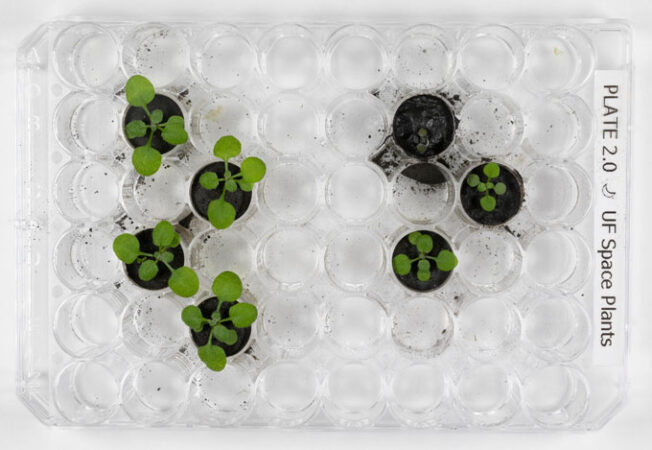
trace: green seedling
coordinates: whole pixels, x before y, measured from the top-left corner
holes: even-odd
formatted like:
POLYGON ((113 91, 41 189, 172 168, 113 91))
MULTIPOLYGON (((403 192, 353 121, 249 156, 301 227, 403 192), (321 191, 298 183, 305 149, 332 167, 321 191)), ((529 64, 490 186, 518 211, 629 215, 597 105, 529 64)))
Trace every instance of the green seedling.
POLYGON ((429 142, 429 137, 428 130, 425 128, 420 128, 418 131, 418 142, 416 146, 416 149, 418 153, 423 154, 427 151, 427 149, 429 142))
POLYGON ((213 338, 226 345, 232 345, 236 343, 238 338, 235 328, 246 328, 252 325, 256 319, 258 314, 257 308, 252 304, 244 302, 239 302, 229 307, 228 314, 223 317, 220 312, 223 303, 232 303, 239 299, 242 293, 242 283, 237 274, 227 271, 220 274, 213 280, 212 291, 219 301, 216 309, 208 319, 204 317, 199 307, 192 305, 185 307, 182 312, 182 320, 190 328, 197 333, 202 332, 207 325, 210 329, 209 339, 205 345, 198 347, 198 355, 208 368, 215 371, 222 371, 226 365, 226 353, 221 346, 213 344, 213 338), (233 329, 224 325, 231 322, 233 329))
POLYGON ((188 135, 185 130, 183 117, 176 115, 169 117, 167 121, 163 123, 163 110, 157 109, 150 111, 147 105, 154 100, 156 93, 153 85, 148 79, 140 75, 133 75, 126 83, 125 90, 127 101, 131 106, 140 108, 146 113, 149 123, 141 120, 135 120, 126 124, 125 131, 128 139, 148 136, 148 140, 145 145, 135 148, 132 157, 133 166, 138 173, 144 176, 150 176, 157 172, 160 167, 162 158, 160 151, 152 147, 152 140, 155 132, 160 130, 162 139, 172 145, 180 145, 187 141, 188 135))
POLYGON ((224 161, 224 174, 220 178, 217 173, 209 171, 204 173, 200 176, 199 183, 204 189, 211 190, 221 189, 219 197, 210 202, 207 211, 208 219, 216 229, 226 229, 234 222, 236 215, 236 210, 225 198, 227 192, 235 192, 238 188, 246 192, 252 191, 254 184, 262 180, 266 172, 266 167, 263 161, 256 157, 248 157, 243 160, 240 166, 240 173, 232 174, 228 167, 228 160, 241 154, 241 142, 233 136, 223 136, 216 143, 213 150, 214 155, 224 161))
POLYGON ((496 198, 491 194, 492 190, 496 196, 504 195, 507 189, 505 184, 501 182, 494 183, 493 180, 500 175, 500 167, 496 162, 491 162, 484 165, 483 172, 486 177, 486 181, 483 182, 477 174, 470 173, 466 179, 467 184, 471 187, 475 188, 484 195, 480 200, 481 207, 486 211, 490 212, 494 210, 496 206, 496 198))
POLYGON ((152 242, 159 248, 154 253, 141 252, 139 239, 132 234, 124 233, 116 237, 113 242, 113 250, 117 257, 126 264, 139 263, 138 276, 142 281, 149 281, 155 278, 162 266, 166 267, 171 274, 168 280, 168 285, 174 293, 182 297, 191 297, 199 290, 199 280, 194 270, 184 266, 175 269, 170 264, 175 257, 169 249, 179 247, 181 238, 168 221, 160 221, 152 231, 152 242))
POLYGON ((403 276, 411 272, 413 263, 417 263, 417 279, 423 282, 430 280, 433 269, 433 262, 436 269, 443 272, 450 272, 457 266, 458 262, 457 258, 453 252, 443 249, 435 256, 428 255, 432 251, 434 245, 431 236, 416 231, 408 234, 408 239, 411 245, 415 246, 418 251, 418 257, 412 258, 405 254, 399 254, 393 257, 393 271, 398 275, 403 276))

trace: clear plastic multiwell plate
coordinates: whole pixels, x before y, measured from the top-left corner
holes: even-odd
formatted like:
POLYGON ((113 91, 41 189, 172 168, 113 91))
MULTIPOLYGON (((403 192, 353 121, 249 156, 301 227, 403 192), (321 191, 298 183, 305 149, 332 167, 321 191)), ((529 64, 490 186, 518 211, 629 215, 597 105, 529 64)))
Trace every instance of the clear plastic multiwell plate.
POLYGON ((19 195, 19 396, 41 421, 57 425, 154 425, 479 428, 522 429, 597 428, 610 419, 625 396, 627 339, 627 207, 629 135, 630 31, 625 25, 607 20, 558 24, 384 23, 225 24, 57 22, 43 25, 27 38, 18 51, 19 195), (259 307, 248 350, 231 358, 224 372, 210 372, 198 359, 187 328, 179 319, 183 306, 206 299, 213 276, 224 270, 236 271, 245 281, 245 298, 259 307), (243 143, 243 154, 260 156, 269 167, 265 179, 255 188, 248 211, 227 230, 217 230, 193 214, 187 191, 193 173, 211 161, 214 140, 231 133, 243 143), (133 74, 147 75, 159 92, 175 99, 185 118, 190 141, 164 156, 162 169, 153 177, 139 177, 131 166, 131 149, 122 132, 126 79, 133 74), (149 228, 161 220, 170 220, 181 234, 186 264, 195 268, 203 285, 195 297, 185 301, 168 290, 144 291, 129 281, 110 247, 116 234, 149 228), (418 94, 437 94, 453 112, 457 128, 452 144, 440 154, 421 162, 398 147, 393 137, 394 116, 401 102, 418 94), (401 285, 392 271, 393 248, 414 229, 438 233, 458 256, 459 265, 437 290, 417 293, 401 285), (492 159, 514 174, 524 197, 518 213, 504 225, 482 226, 463 207, 461 193, 471 169, 492 159), (432 184, 420 182, 413 171, 424 170, 440 180, 432 184))

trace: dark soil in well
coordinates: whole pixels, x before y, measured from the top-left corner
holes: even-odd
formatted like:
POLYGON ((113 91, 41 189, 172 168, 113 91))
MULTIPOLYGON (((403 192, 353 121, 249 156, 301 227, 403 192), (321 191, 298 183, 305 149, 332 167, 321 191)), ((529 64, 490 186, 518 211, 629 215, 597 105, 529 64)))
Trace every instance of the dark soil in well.
POLYGON ((398 107, 393 120, 393 134, 395 142, 407 153, 418 158, 425 159, 438 155, 448 148, 454 139, 456 120, 454 113, 447 101, 438 96, 424 94, 411 97, 406 100, 398 107), (422 130, 426 132, 424 136, 419 134, 422 130))
MULTIPOLYGON (((243 328, 236 328, 230 321, 222 323, 225 327, 236 331, 238 338, 235 344, 231 345, 227 345, 219 341, 214 336, 212 340, 213 345, 219 346, 223 348, 227 356, 231 356, 237 353, 241 350, 248 344, 251 334, 251 327, 243 328)), ((210 319, 213 312, 218 308, 218 297, 210 297, 199 304, 198 306, 204 317, 210 319)), ((191 336, 194 343, 197 347, 205 345, 208 341, 210 334, 210 327, 206 324, 200 333, 191 330, 191 336)), ((220 311, 222 317, 228 316, 229 308, 237 303, 237 302, 225 302, 221 304, 220 311)))
MULTIPOLYGON (((135 261, 133 263, 125 265, 128 277, 140 287, 151 290, 159 290, 167 287, 171 272, 163 263, 159 262, 158 267, 159 271, 155 277, 148 281, 144 281, 139 278, 138 273, 141 264, 135 261)), ((139 232, 135 235, 140 243, 140 251, 148 253, 153 253, 159 249, 153 242, 152 237, 152 229, 147 229, 139 232)), ((181 245, 168 249, 174 256, 170 266, 176 269, 184 266, 184 254, 181 245)))
MULTIPOLYGON (((420 281, 417 277, 417 263, 413 262, 411 272, 404 276, 400 276, 395 273, 394 274, 401 283, 410 289, 421 292, 431 291, 442 286, 448 279, 452 275, 453 271, 445 272, 439 271, 432 260, 431 277, 429 281, 420 281)), ((416 247, 409 242, 408 233, 400 239, 392 254, 392 259, 399 254, 405 254, 411 259, 419 256, 419 252, 416 247)), ((436 257, 441 250, 447 250, 452 251, 452 248, 446 239, 437 233, 426 230, 419 230, 420 233, 429 235, 433 241, 433 248, 428 256, 436 257)))
MULTIPOLYGON (((208 220, 207 210, 211 201, 219 198, 224 187, 224 183, 222 181, 215 190, 208 190, 202 187, 199 181, 201 175, 207 172, 215 172, 221 179, 224 174, 224 162, 219 161, 205 166, 194 175, 191 184, 191 201, 196 212, 204 218, 208 220)), ((226 192, 225 196, 225 200, 235 208, 236 214, 236 219, 242 216, 247 210, 251 202, 252 192, 247 192, 243 191, 239 188, 234 192, 226 192)), ((240 168, 236 165, 232 163, 228 163, 229 171, 234 175, 240 172, 240 168)))
MULTIPOLYGON (((183 113, 180 107, 172 98, 160 94, 156 94, 153 100, 147 106, 150 113, 159 108, 163 113, 163 119, 161 123, 165 123, 170 117, 175 115, 183 117, 183 113)), ((126 112, 123 127, 130 122, 137 120, 141 120, 147 124, 150 124, 148 116, 143 108, 130 106, 126 112)), ((155 130, 152 139, 151 146, 162 154, 164 154, 176 147, 164 141, 161 135, 161 131, 155 130)), ((146 145, 148 141, 149 131, 145 136, 129 139, 128 140, 133 148, 146 145)))
MULTIPOLYGON (((516 171, 501 164, 498 164, 500 168, 500 175, 490 181, 495 184, 502 181, 506 186, 506 192, 502 195, 497 195, 492 192, 492 196, 496 199, 496 206, 494 210, 490 211, 486 211, 481 207, 480 200, 485 194, 484 192, 479 192, 476 187, 469 186, 465 178, 461 184, 461 202, 465 212, 471 219, 480 224, 490 226, 504 224, 517 214, 521 207, 523 200, 523 182, 521 176, 516 171)), ((484 163, 479 165, 469 172, 466 177, 470 174, 475 174, 479 176, 482 182, 486 182, 486 177, 483 172, 484 163)))
POLYGON ((420 183, 432 186, 440 185, 448 181, 443 172, 436 165, 429 163, 417 163, 405 168, 400 174, 414 180, 420 183))

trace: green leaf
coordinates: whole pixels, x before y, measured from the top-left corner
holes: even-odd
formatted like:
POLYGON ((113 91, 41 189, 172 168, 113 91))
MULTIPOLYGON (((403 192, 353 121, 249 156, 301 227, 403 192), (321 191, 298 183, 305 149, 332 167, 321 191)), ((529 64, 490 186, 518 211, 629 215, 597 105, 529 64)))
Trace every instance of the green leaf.
POLYGON ((177 233, 176 232, 174 238, 172 242, 169 246, 169 248, 175 248, 179 246, 181 241, 180 237, 181 236, 177 233))
POLYGON ((237 303, 229 308, 229 315, 232 322, 236 327, 240 328, 244 328, 249 326, 256 320, 258 312, 256 307, 249 303, 237 303))
POLYGON ((407 275, 411 270, 411 264, 410 259, 407 255, 403 254, 398 254, 393 258, 392 263, 394 271, 397 275, 402 276, 407 275))
POLYGON ((421 234, 419 231, 413 231, 415 232, 411 232, 408 236, 408 240, 412 245, 416 246, 418 238, 422 235, 421 234))
POLYGON ((507 189, 505 184, 501 182, 498 182, 494 187, 494 191, 497 195, 501 195, 505 194, 506 190, 507 189))
POLYGON ((441 250, 436 258, 436 263, 437 267, 440 271, 447 272, 451 271, 457 266, 458 262, 456 255, 452 252, 448 250, 441 250))
POLYGON ((237 182, 241 190, 245 192, 251 192, 253 189, 253 184, 252 184, 241 179, 239 180, 237 180, 237 182))
POLYGON ((469 174, 466 181, 467 181, 467 184, 471 187, 475 187, 479 185, 480 183, 480 177, 476 174, 472 174, 469 174))
POLYGON ((126 125, 125 129, 127 138, 131 139, 144 136, 147 133, 148 127, 143 120, 136 120, 131 122, 126 125))
POLYGON ((210 202, 207 211, 207 215, 212 225, 218 229, 226 229, 234 222, 236 215, 235 208, 229 203, 223 199, 219 198, 210 202))
POLYGON ((427 145, 426 145, 422 143, 418 143, 416 147, 417 152, 421 154, 425 153, 427 150, 427 145))
POLYGON ((200 309, 197 306, 191 305, 185 307, 182 311, 182 319, 185 324, 195 332, 201 332, 204 326, 207 321, 203 316, 200 309))
POLYGON ((159 255, 159 259, 164 262, 169 264, 170 263, 173 261, 174 257, 174 256, 171 252, 167 251, 165 251, 159 255))
POLYGON ((224 136, 219 139, 214 146, 213 152, 215 156, 222 159, 226 161, 231 158, 238 156, 241 152, 241 144, 239 140, 234 137, 229 135, 230 136, 224 136))
POLYGON ((429 260, 423 259, 418 261, 418 271, 426 272, 430 272, 431 268, 431 265, 429 260))
POLYGON ((157 275, 159 270, 157 262, 147 259, 140 265, 138 273, 139 278, 143 281, 148 281, 153 279, 157 275))
POLYGON ((417 133, 420 138, 424 138, 428 137, 428 130, 425 128, 420 128, 417 133))
POLYGON ((233 272, 225 271, 216 276, 212 284, 212 291, 219 300, 226 302, 233 302, 240 298, 243 289, 241 280, 238 275, 233 272))
POLYGON ((213 345, 210 342, 205 345, 198 348, 198 355, 201 361, 205 363, 208 368, 214 371, 219 371, 223 370, 226 365, 226 355, 224 351, 221 347, 213 345))
POLYGON ((183 117, 179 116, 171 116, 163 127, 164 127, 161 133, 162 138, 167 142, 172 145, 179 145, 185 143, 188 139, 188 135, 184 127, 184 121, 183 117))
POLYGON ((137 238, 133 234, 125 233, 116 237, 113 242, 113 250, 116 256, 122 261, 127 264, 133 263, 140 254, 140 244, 137 238))
POLYGON ((260 181, 264 176, 266 172, 266 166, 264 162, 260 159, 256 157, 249 157, 244 159, 241 165, 241 173, 244 181, 251 183, 255 183, 260 181))
POLYGON ((176 233, 171 223, 167 221, 160 221, 155 227, 152 233, 152 237, 153 243, 159 247, 169 247, 174 241, 176 233))
POLYGON ((425 282, 431 279, 431 272, 429 271, 420 271, 420 269, 417 273, 417 279, 420 281, 425 282))
POLYGON ((422 234, 417 240, 416 246, 419 251, 425 254, 429 253, 433 248, 433 241, 430 235, 422 234))
POLYGON ((188 267, 183 266, 173 271, 168 281, 168 285, 174 293, 182 297, 190 297, 197 293, 199 286, 199 280, 194 270, 188 267))
POLYGON ((237 187, 237 183, 233 180, 229 180, 225 182, 225 189, 229 192, 233 192, 237 191, 238 185, 237 187))
POLYGON ((157 172, 161 164, 162 156, 158 151, 147 145, 145 146, 137 147, 132 154, 132 162, 134 167, 138 173, 144 176, 150 176, 157 172))
POLYGON ((135 75, 130 77, 125 86, 125 91, 127 100, 130 105, 138 107, 145 107, 155 98, 155 89, 151 82, 145 77, 141 75, 135 75))
POLYGON ((150 116, 150 120, 152 124, 152 125, 156 125, 160 123, 163 119, 163 111, 159 109, 155 109, 157 110, 152 111, 150 116))
POLYGON ((480 202, 482 209, 488 212, 490 212, 494 210, 496 205, 496 200, 494 197, 490 196, 483 196, 480 200, 480 202))
POLYGON ((228 328, 222 325, 218 325, 213 328, 213 335, 221 342, 228 345, 232 345, 236 343, 238 337, 236 331, 228 328))
POLYGON ((205 172, 200 176, 199 181, 200 185, 205 189, 210 190, 216 189, 219 184, 219 178, 217 174, 213 172, 205 172))
POLYGON ((486 164, 483 168, 483 173, 489 178, 495 178, 499 176, 500 172, 500 166, 493 162, 491 162, 486 164))
POLYGON ((487 188, 486 184, 481 182, 476 189, 480 192, 485 192, 487 188))

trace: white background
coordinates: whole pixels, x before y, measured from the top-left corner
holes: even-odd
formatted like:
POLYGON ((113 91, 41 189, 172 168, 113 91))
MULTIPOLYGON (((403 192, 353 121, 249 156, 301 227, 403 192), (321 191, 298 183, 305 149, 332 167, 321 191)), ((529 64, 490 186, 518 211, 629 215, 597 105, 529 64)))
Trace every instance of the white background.
POLYGON ((652 174, 652 5, 646 0, 582 0, 492 0, 488 1, 458 0, 266 0, 0 0, 0 86, 3 92, 0 107, 0 290, 0 449, 36 449, 57 448, 73 450, 149 448, 160 450, 171 448, 270 449, 283 448, 338 449, 357 448, 520 449, 652 449, 652 301, 643 284, 650 279, 651 260, 652 210, 650 179, 652 174), (587 433, 522 434, 389 431, 331 432, 268 430, 225 430, 157 429, 135 430, 105 429, 57 429, 43 426, 20 404, 14 393, 16 358, 14 209, 15 202, 15 53, 18 42, 42 22, 62 17, 105 18, 126 18, 147 20, 192 19, 227 21, 231 18, 261 19, 287 21, 293 18, 322 19, 361 19, 390 18, 411 21, 434 21, 464 17, 484 21, 506 21, 542 17, 563 19, 591 17, 622 18, 630 21, 634 29, 634 94, 631 217, 632 264, 630 389, 627 403, 617 416, 600 431, 587 433))

